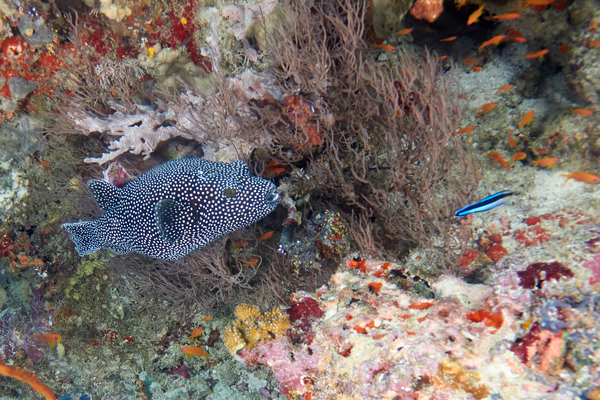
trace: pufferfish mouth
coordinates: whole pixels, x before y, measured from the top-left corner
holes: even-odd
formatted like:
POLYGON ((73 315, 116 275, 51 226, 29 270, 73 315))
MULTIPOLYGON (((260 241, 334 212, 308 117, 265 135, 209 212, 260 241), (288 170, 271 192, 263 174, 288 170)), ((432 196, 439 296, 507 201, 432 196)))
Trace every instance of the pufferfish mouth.
POLYGON ((265 200, 266 203, 270 205, 276 205, 279 201, 280 200, 280 196, 278 192, 277 193, 276 188, 274 188, 268 193, 267 194, 265 200))

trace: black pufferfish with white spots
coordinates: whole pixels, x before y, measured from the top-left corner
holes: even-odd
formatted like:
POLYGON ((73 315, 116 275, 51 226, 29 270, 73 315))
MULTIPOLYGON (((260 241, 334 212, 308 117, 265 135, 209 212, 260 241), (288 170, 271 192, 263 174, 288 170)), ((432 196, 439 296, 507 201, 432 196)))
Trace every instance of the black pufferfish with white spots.
POLYGON ((227 234, 259 220, 274 210, 280 200, 274 184, 265 179, 250 175, 245 162, 219 163, 196 158, 186 158, 165 163, 148 171, 122 188, 114 186, 103 180, 89 180, 88 185, 99 206, 105 213, 97 220, 63 224, 64 228, 72 234, 71 238, 79 255, 91 254, 102 248, 107 248, 118 254, 126 254, 133 251, 161 260, 176 260, 227 234))

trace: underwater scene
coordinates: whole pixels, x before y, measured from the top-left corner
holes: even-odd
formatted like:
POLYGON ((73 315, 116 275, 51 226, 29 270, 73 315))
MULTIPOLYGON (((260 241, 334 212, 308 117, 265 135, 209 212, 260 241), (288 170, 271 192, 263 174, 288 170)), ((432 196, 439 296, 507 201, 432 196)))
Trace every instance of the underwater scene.
POLYGON ((600 0, 349 0, 0 0, 0 399, 107 400, 332 400, 336 399, 435 400, 600 400, 600 0))

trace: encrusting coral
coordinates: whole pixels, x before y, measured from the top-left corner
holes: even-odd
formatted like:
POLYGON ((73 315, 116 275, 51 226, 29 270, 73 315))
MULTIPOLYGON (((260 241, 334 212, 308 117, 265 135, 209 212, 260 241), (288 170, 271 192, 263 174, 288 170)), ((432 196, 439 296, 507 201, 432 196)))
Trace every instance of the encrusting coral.
POLYGON ((283 334, 290 326, 290 321, 288 316, 278 307, 261 315, 259 307, 242 304, 236 308, 235 313, 238 320, 232 322, 232 326, 226 328, 224 332, 224 342, 231 353, 235 355, 237 351, 243 348, 250 348, 256 345, 259 341, 273 339, 283 334))

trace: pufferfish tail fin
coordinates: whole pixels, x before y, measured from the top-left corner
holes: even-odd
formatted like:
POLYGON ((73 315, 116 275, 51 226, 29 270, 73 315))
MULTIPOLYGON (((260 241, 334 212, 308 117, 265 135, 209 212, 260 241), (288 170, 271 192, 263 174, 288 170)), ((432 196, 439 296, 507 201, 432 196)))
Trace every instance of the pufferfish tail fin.
POLYGON ((65 230, 72 234, 71 240, 74 242, 76 250, 80 256, 88 255, 94 253, 102 247, 102 241, 100 238, 98 230, 98 225, 97 221, 80 221, 82 222, 66 223, 62 225, 65 230))

